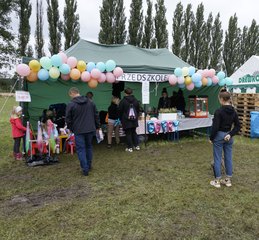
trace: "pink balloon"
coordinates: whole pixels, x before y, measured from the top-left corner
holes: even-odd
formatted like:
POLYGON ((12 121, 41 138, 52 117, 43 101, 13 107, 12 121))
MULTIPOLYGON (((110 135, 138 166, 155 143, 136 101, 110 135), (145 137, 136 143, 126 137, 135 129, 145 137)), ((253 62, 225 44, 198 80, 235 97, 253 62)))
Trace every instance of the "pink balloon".
POLYGON ((16 66, 16 71, 20 76, 24 77, 29 75, 30 73, 30 67, 26 64, 20 64, 16 66))
POLYGON ((198 70, 196 73, 201 74, 199 75, 203 76, 203 70, 198 70))
POLYGON ((115 81, 116 80, 114 75, 112 74, 114 73, 108 72, 106 74, 106 81, 109 83, 114 83, 115 81))
POLYGON ((95 68, 91 70, 91 77, 95 79, 98 79, 100 77, 101 73, 99 69, 95 68))
POLYGON ((67 60, 67 63, 70 67, 71 69, 76 67, 77 65, 77 59, 76 58, 72 56, 73 57, 69 57, 67 60))
POLYGON ((100 83, 104 83, 106 80, 106 75, 103 73, 102 72, 99 78, 98 79, 99 84, 100 83))
POLYGON ((202 76, 203 78, 206 77, 204 78, 209 77, 209 71, 210 70, 207 69, 203 70, 202 76))
POLYGON ((85 72, 82 72, 81 76, 81 80, 84 82, 89 82, 91 78, 91 74, 87 71, 83 71, 85 72))
POLYGON ((61 79, 65 81, 66 81, 70 80, 70 74, 61 74, 61 79))
POLYGON ((123 75, 123 69, 119 67, 116 67, 113 71, 114 76, 117 78, 123 75))
POLYGON ((190 84, 186 86, 187 90, 192 91, 194 88, 194 83, 190 83, 190 84))
POLYGON ((178 84, 183 84, 185 81, 183 77, 178 77, 177 80, 178 84))
POLYGON ((216 76, 214 76, 211 78, 214 85, 215 85, 219 82, 219 78, 216 76))
POLYGON ((209 71, 208 69, 208 77, 213 78, 211 77, 215 76, 215 72, 216 73, 214 69, 210 69, 209 71))
POLYGON ((68 59, 67 55, 63 52, 59 52, 58 54, 61 58, 62 59, 62 63, 67 63, 67 59, 68 59))
POLYGON ((173 74, 171 75, 169 75, 169 84, 172 85, 176 85, 177 81, 177 77, 173 74))

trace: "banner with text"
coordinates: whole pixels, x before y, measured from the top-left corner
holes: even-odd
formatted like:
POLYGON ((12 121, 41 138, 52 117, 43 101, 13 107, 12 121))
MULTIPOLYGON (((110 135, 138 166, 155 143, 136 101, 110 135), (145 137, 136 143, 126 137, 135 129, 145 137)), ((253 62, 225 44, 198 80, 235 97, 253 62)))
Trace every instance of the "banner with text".
POLYGON ((168 81, 168 74, 156 74, 138 73, 125 73, 120 77, 115 80, 121 81, 138 82, 146 82, 144 81, 151 82, 164 82, 168 81))

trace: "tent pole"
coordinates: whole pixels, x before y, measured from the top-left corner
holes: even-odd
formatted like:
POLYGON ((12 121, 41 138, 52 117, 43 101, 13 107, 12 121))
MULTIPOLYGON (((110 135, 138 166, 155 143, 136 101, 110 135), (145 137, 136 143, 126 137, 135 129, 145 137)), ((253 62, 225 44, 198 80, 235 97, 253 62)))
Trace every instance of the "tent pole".
POLYGON ((144 129, 145 133, 145 141, 144 139, 145 147, 146 147, 147 138, 146 129, 146 104, 144 104, 144 125, 145 131, 144 129))

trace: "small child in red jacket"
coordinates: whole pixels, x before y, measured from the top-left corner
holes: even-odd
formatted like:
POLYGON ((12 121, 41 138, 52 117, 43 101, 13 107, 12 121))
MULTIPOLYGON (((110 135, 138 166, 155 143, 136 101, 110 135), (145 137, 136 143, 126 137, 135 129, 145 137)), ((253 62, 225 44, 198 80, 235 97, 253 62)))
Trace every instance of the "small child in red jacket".
POLYGON ((22 113, 22 107, 20 106, 16 107, 14 107, 11 116, 10 121, 12 128, 12 136, 14 140, 14 143, 13 152, 15 160, 22 160, 22 154, 20 151, 20 147, 21 139, 25 137, 26 129, 27 128, 22 125, 21 117, 22 113))

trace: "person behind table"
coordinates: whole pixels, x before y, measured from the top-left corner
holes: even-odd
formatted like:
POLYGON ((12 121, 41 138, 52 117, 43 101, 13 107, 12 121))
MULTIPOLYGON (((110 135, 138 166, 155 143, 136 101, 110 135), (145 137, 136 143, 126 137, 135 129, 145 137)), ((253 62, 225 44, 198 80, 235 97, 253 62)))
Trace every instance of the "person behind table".
POLYGON ((113 96, 112 99, 111 103, 108 109, 108 122, 107 133, 108 143, 107 147, 110 148, 111 148, 112 144, 112 136, 114 130, 115 136, 116 144, 119 144, 120 142, 119 130, 120 126, 119 117, 119 108, 118 106, 120 101, 119 98, 113 96))
POLYGON ((141 149, 140 148, 138 144, 138 137, 136 132, 136 128, 138 127, 139 104, 137 99, 132 95, 133 92, 131 88, 126 88, 124 91, 125 95, 123 99, 120 101, 119 108, 119 114, 123 129, 124 129, 126 135, 127 147, 125 150, 128 152, 133 152, 133 146, 137 151, 141 149), (129 118, 129 114, 131 107, 135 110, 135 118, 129 118))
POLYGON ((213 145, 214 168, 215 174, 215 179, 209 183, 213 186, 219 188, 222 184, 228 187, 232 186, 231 180, 232 174, 232 154, 233 136, 237 134, 240 129, 240 125, 239 121, 238 116, 234 108, 231 104, 231 94, 224 89, 219 93, 219 101, 222 106, 215 111, 213 121, 211 133, 210 137, 210 141, 213 145), (224 159, 226 175, 225 179, 221 179, 221 168, 222 150, 224 153, 224 159))
POLYGON ((13 153, 15 160, 22 160, 22 154, 20 151, 20 147, 21 139, 23 139, 23 143, 25 144, 25 139, 26 127, 23 126, 21 118, 22 112, 22 107, 20 106, 15 106, 17 107, 13 107, 13 110, 11 114, 10 121, 12 129, 12 136, 14 140, 13 153))
POLYGON ((66 114, 66 119, 67 127, 74 133, 75 137, 76 150, 82 171, 83 171, 83 175, 88 176, 90 170, 92 166, 92 160, 93 156, 92 143, 93 136, 95 136, 96 132, 99 128, 98 116, 96 116, 97 112, 95 104, 85 96, 80 96, 80 93, 78 89, 74 87, 71 87, 68 93, 71 98, 71 102, 67 105, 66 114))
POLYGON ((177 95, 176 102, 176 106, 177 110, 181 111, 184 115, 185 113, 185 109, 186 105, 183 93, 184 92, 180 89, 179 88, 177 95))
POLYGON ((166 88, 163 88, 162 93, 162 95, 159 100, 158 105, 158 111, 162 108, 170 108, 170 97, 169 99, 168 94, 166 88))
POLYGON ((176 108, 177 100, 177 92, 175 91, 173 91, 173 94, 170 99, 170 107, 172 108, 176 108))
POLYGON ((86 97, 87 97, 91 100, 93 100, 93 96, 94 96, 93 92, 90 91, 86 93, 86 97))

